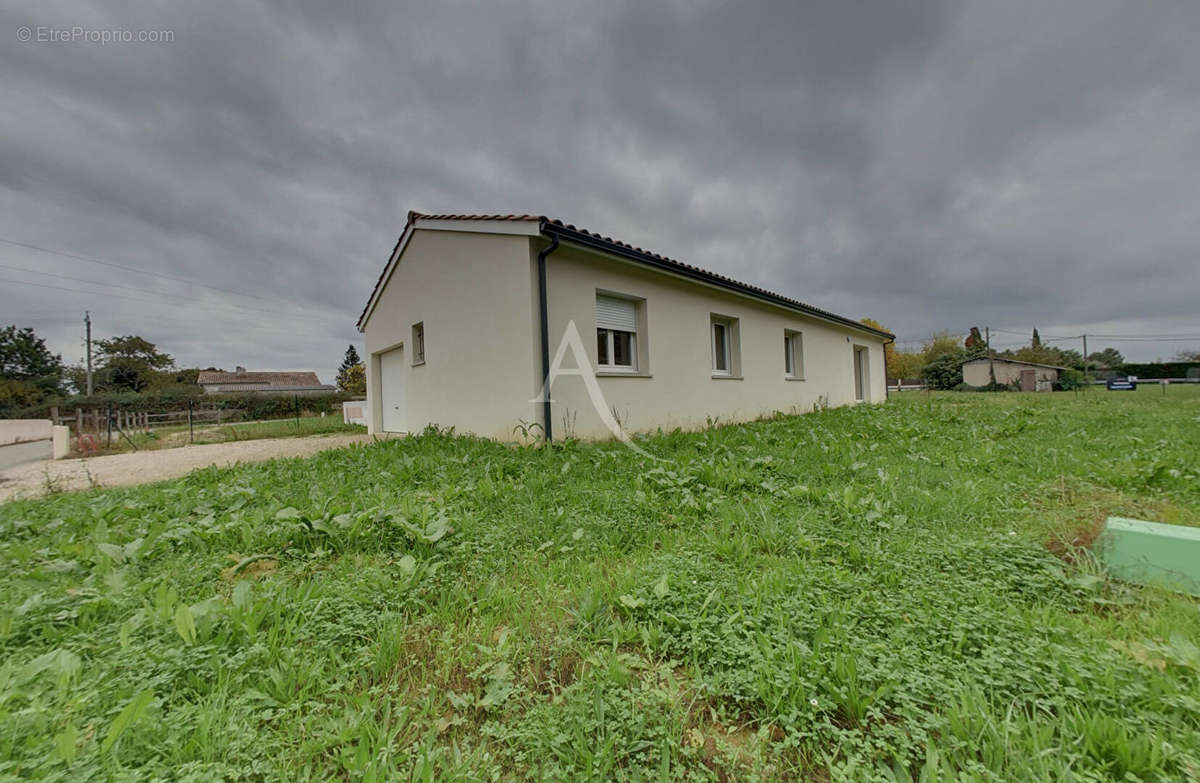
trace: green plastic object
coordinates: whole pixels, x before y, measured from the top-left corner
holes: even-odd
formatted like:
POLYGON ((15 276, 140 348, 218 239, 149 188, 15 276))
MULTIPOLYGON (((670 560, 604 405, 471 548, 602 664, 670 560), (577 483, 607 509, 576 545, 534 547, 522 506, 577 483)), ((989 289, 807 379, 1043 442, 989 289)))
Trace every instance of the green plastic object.
POLYGON ((1200 596, 1200 528, 1166 524, 1109 516, 1102 532, 1095 542, 1093 550, 1112 576, 1122 580, 1142 584, 1151 584, 1200 596))

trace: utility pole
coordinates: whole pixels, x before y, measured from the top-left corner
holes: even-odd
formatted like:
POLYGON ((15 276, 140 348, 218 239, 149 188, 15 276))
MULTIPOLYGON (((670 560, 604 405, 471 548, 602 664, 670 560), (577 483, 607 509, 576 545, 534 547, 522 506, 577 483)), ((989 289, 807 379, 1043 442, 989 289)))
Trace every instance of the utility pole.
POLYGON ((1082 336, 1083 355, 1084 361, 1084 372, 1085 384, 1091 383, 1090 382, 1088 371, 1089 362, 1088 364, 1087 337, 1084 333, 1082 336))
POLYGON ((86 394, 90 397, 93 393, 92 345, 90 312, 85 310, 86 348, 86 394))
POLYGON ((989 379, 993 391, 995 391, 996 379, 994 369, 994 359, 992 351, 990 347, 990 326, 985 326, 985 343, 989 360, 989 379))

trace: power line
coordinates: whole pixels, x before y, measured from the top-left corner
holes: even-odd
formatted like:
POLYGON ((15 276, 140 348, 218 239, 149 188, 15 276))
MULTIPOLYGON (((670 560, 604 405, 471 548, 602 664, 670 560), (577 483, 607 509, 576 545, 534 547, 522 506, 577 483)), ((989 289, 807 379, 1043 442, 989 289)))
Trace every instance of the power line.
MULTIPOLYGON (((94 296, 104 298, 113 298, 162 305, 175 306, 174 304, 138 297, 134 297, 100 291, 89 291, 80 289, 33 282, 0 278, 0 282, 31 286, 94 296)), ((296 329, 292 328, 287 331, 274 331, 271 333, 282 334, 295 334, 296 329)), ((256 326, 254 331, 259 332, 273 331, 256 326)), ((172 317, 169 322, 176 323, 183 319, 172 317)), ((230 311, 237 315, 247 316, 249 313, 230 311)), ((191 321, 196 323, 200 321, 191 321)))
POLYGON ((1095 334, 1089 333, 1090 335, 1102 338, 1123 339, 1200 339, 1200 337, 1193 335, 1186 335, 1177 333, 1169 334, 1117 334, 1113 335, 1107 334, 1095 334))
POLYGON ((81 293, 104 297, 151 303, 166 304, 165 303, 139 297, 133 297, 101 291, 87 291, 82 289, 66 287, 28 281, 0 278, 0 282, 44 288, 76 293, 81 293))
MULTIPOLYGON (((65 275, 3 264, 0 264, 0 268, 50 277, 97 286, 116 288, 136 292, 147 293, 160 298, 167 298, 197 304, 196 300, 192 297, 161 293, 154 290, 119 284, 97 281, 65 275)), ((268 311, 263 308, 250 307, 233 303, 227 303, 223 305, 199 305, 207 310, 233 312, 240 311, 261 314, 268 311)), ((105 292, 86 292, 106 296, 114 296, 105 292)), ((152 300, 142 300, 138 301, 154 301, 152 300)))
MULTIPOLYGON (((1033 330, 1024 331, 1020 331, 998 328, 992 328, 992 332, 998 332, 1020 336, 1031 336, 1033 330)), ((1079 339, 1079 335, 1073 336, 1065 336, 1045 335, 1039 334, 1039 339, 1043 341, 1052 340, 1060 340, 1079 339)))
MULTIPOLYGON (((189 297, 163 293, 147 289, 115 283, 109 283, 54 273, 3 264, 0 264, 0 268, 21 272, 46 276, 74 282, 84 283, 90 285, 121 289, 131 291, 151 294, 157 297, 183 301, 194 302, 193 298, 189 297)), ((254 309, 231 304, 231 307, 254 313, 254 309)), ((228 309, 220 306, 208 309, 228 309)), ((103 293, 102 295, 108 296, 112 294, 103 293)))
POLYGON ((0 243, 21 247, 61 257, 123 270, 146 275, 154 276, 198 286, 225 293, 264 301, 262 297, 209 285, 192 279, 140 269, 111 262, 82 256, 0 237, 0 243))
POLYGON ((1106 341, 1119 342, 1191 342, 1200 341, 1200 336, 1153 337, 1123 337, 1089 334, 1088 336, 1106 341))

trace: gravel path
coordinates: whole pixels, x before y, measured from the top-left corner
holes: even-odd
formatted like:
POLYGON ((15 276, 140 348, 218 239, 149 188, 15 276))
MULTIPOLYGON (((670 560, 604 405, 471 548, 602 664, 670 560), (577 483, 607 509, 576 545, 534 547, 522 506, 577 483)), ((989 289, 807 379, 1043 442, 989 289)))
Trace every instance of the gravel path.
POLYGON ((75 490, 98 486, 106 487, 140 484, 182 476, 200 467, 269 460, 273 458, 307 456, 323 450, 371 441, 366 434, 349 434, 254 440, 198 445, 87 458, 53 461, 45 460, 27 464, 0 472, 0 502, 43 495, 49 487, 58 490, 75 490))

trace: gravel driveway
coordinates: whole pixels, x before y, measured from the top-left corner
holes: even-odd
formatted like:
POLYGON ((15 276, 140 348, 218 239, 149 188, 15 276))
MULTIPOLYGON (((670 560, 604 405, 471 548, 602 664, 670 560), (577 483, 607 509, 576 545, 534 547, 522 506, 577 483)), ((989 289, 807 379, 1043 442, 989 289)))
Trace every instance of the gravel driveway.
POLYGON ((181 476, 201 467, 268 460, 273 458, 306 456, 328 449, 371 441, 367 434, 349 434, 253 440, 214 444, 192 445, 170 449, 152 450, 80 459, 46 460, 26 464, 0 472, 0 502, 43 495, 51 488, 58 491, 84 489, 94 486, 107 487, 147 483, 181 476))

